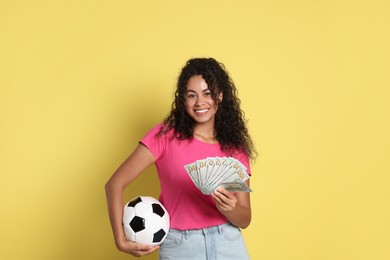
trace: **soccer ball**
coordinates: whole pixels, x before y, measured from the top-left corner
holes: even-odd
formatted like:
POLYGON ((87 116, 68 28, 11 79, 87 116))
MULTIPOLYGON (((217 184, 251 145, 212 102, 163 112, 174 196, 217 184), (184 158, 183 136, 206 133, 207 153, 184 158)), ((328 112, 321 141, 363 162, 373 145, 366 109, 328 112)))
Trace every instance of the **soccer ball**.
POLYGON ((123 215, 123 226, 126 239, 132 241, 142 244, 151 245, 160 245, 163 241, 168 233, 170 225, 170 220, 168 212, 162 204, 157 200, 155 198, 143 196, 138 196, 127 203, 124 208, 123 215))

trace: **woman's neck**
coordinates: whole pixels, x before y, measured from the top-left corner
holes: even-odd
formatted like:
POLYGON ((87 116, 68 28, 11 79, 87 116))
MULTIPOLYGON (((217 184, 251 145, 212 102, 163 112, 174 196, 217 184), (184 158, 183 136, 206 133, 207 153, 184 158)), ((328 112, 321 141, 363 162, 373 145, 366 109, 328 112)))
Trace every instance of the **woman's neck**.
POLYGON ((213 144, 218 142, 215 135, 215 131, 213 126, 210 126, 198 125, 194 127, 194 137, 206 143, 210 143, 213 144))

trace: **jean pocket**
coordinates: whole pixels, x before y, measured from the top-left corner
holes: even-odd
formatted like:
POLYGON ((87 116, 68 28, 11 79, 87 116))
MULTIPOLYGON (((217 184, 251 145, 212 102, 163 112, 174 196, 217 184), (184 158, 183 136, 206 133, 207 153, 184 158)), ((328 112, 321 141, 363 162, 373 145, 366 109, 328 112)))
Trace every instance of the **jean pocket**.
POLYGON ((174 248, 179 246, 183 243, 184 235, 184 234, 178 231, 172 231, 170 230, 167 235, 165 239, 161 245, 161 247, 170 248, 174 248))
POLYGON ((241 230, 237 227, 233 225, 228 225, 222 229, 222 233, 223 237, 227 240, 233 241, 239 239, 242 235, 241 230))

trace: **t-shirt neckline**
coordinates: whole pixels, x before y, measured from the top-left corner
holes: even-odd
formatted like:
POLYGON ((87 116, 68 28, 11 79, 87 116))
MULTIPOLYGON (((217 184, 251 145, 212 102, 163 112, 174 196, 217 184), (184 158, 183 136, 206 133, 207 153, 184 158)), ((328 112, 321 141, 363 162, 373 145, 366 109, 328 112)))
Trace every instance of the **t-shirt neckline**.
POLYGON ((193 139, 202 144, 209 145, 219 145, 219 142, 213 143, 208 143, 201 140, 195 137, 193 137, 193 139))

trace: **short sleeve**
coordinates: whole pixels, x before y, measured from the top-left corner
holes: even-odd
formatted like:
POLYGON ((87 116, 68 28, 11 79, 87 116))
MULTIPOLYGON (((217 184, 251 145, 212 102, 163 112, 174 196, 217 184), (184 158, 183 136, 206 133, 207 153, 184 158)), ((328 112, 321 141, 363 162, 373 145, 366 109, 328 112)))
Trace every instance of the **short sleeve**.
POLYGON ((157 160, 161 158, 164 155, 166 147, 167 142, 166 141, 167 139, 165 134, 161 135, 159 135, 159 131, 160 131, 162 125, 160 124, 152 128, 140 141, 140 143, 147 147, 151 152, 157 160))

